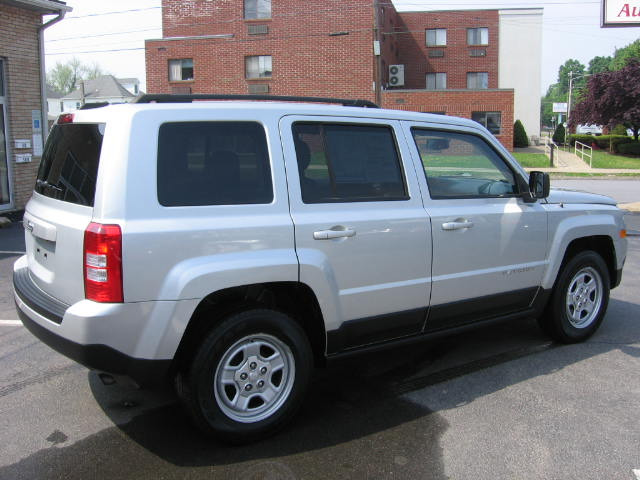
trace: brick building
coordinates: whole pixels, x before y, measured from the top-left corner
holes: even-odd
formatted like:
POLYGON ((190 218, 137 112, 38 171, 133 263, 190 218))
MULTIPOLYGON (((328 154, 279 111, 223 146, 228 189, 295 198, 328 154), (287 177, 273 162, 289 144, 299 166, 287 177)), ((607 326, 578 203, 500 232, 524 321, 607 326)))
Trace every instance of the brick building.
POLYGON ((62 2, 51 0, 0 0, 0 212, 22 209, 31 195, 47 130, 47 111, 44 76, 42 37, 45 28, 61 19, 70 8, 62 2), (43 22, 43 15, 56 15, 50 20, 43 22))
POLYGON ((520 117, 529 134, 538 134, 539 126, 542 9, 473 10, 469 11, 397 12, 391 2, 368 0, 310 0, 306 2, 286 0, 162 0, 163 38, 146 41, 147 90, 152 93, 247 93, 361 98, 373 101, 387 108, 432 112, 472 118, 487 126, 509 149, 513 145, 513 122, 520 117), (514 46, 523 49, 524 56, 514 54, 514 46), (394 74, 400 64, 400 75, 394 74))

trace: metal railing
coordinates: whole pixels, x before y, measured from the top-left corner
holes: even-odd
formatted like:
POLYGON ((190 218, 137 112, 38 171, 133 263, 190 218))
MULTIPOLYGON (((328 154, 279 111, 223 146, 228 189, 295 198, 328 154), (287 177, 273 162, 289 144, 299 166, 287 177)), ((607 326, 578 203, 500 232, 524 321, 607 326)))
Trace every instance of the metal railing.
POLYGON ((582 161, 585 161, 585 157, 589 157, 589 163, 590 169, 592 166, 593 151, 592 147, 578 141, 575 141, 574 153, 582 159, 582 161))

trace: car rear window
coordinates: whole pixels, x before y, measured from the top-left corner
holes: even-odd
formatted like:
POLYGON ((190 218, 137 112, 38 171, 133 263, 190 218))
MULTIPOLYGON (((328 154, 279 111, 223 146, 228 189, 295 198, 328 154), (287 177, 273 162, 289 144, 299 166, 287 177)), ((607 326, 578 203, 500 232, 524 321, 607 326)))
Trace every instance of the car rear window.
POLYGON ((159 204, 170 207, 183 206, 225 205, 244 204, 263 204, 272 203, 273 193, 269 158, 265 132, 263 127, 255 122, 173 122, 162 124, 159 130, 157 187, 159 204))
POLYGON ((93 206, 95 193, 97 175, 104 130, 104 124, 67 124, 65 125, 55 125, 52 129, 47 140, 40 165, 36 182, 35 191, 43 195, 60 200, 85 206, 93 206))

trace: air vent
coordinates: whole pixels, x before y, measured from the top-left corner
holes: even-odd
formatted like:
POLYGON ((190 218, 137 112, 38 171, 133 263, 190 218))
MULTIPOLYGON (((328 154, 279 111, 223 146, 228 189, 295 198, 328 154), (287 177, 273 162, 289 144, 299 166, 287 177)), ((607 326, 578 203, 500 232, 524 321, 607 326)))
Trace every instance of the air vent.
POLYGON ((251 35, 262 35, 267 34, 269 33, 269 29, 268 25, 264 24, 260 25, 255 25, 252 24, 248 25, 248 34, 251 35))
POLYGON ((269 84, 264 84, 260 83, 262 84, 249 84, 248 86, 248 90, 249 94, 265 94, 269 93, 269 84))
POLYGON ((172 87, 171 88, 171 93, 174 94, 191 94, 192 90, 190 86, 174 86, 172 87))
POLYGON ((428 57, 433 58, 437 58, 444 57, 445 53, 444 54, 444 50, 440 49, 430 49, 428 52, 428 57))
POLYGON ((484 57, 488 54, 487 53, 486 49, 472 49, 469 51, 471 57, 484 57))

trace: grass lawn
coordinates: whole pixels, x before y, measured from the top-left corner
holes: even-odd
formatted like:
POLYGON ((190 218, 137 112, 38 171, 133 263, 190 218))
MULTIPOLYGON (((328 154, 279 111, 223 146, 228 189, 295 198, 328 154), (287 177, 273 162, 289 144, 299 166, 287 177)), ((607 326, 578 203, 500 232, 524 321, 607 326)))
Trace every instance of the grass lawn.
POLYGON ((545 154, 533 153, 513 153, 514 158, 524 167, 531 168, 541 168, 550 167, 550 163, 549 159, 545 154))
MULTIPOLYGON (((613 154, 599 150, 593 150, 593 157, 592 168, 609 168, 632 169, 640 169, 640 157, 630 157, 613 154)), ((588 158, 585 159, 588 164, 588 158)))

